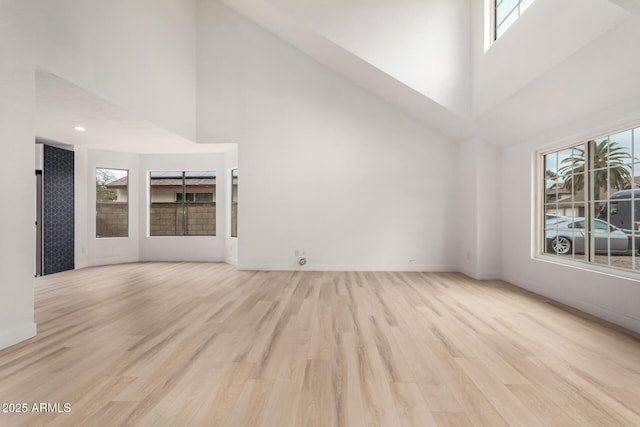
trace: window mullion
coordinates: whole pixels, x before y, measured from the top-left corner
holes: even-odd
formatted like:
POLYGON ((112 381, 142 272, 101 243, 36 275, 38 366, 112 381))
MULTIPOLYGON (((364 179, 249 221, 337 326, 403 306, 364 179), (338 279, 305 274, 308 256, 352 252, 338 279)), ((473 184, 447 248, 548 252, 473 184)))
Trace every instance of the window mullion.
POLYGON ((631 182, 630 186, 632 191, 631 192, 631 209, 631 236, 630 240, 631 248, 631 267, 634 271, 636 268, 636 222, 637 218, 635 218, 635 169, 636 171, 635 162, 636 157, 635 146, 635 136, 636 132, 632 130, 631 135, 631 157, 632 155, 631 164, 631 182))
POLYGON ((587 254, 587 262, 595 262, 595 249, 592 241, 594 234, 595 202, 595 182, 594 178, 595 170, 595 157, 594 148, 595 141, 591 140, 586 143, 587 160, 588 162, 587 172, 585 178, 585 194, 588 208, 586 212, 585 225, 585 254, 587 254))
POLYGON ((186 187, 186 172, 182 170, 182 235, 186 235, 187 226, 186 221, 186 187))

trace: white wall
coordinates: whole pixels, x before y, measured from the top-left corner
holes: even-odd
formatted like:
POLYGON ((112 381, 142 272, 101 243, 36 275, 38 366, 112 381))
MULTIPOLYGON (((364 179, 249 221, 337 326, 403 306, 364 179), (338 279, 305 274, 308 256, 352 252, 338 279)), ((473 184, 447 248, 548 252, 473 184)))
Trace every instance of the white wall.
POLYGON ((76 218, 87 218, 83 221, 76 221, 76 268, 99 265, 132 262, 139 261, 139 239, 141 227, 139 223, 140 211, 144 210, 143 197, 144 193, 140 193, 140 177, 139 156, 135 154, 89 149, 81 147, 75 147, 76 178, 75 182, 76 212, 76 218), (129 237, 107 238, 96 238, 96 197, 95 190, 96 168, 113 168, 129 170, 129 237))
POLYGON ((0 5, 0 82, 1 140, 5 151, 11 153, 10 161, 5 161, 0 173, 4 181, 14 183, 7 195, 16 208, 3 214, 2 221, 12 225, 2 228, 0 239, 0 348, 34 335, 33 310, 33 287, 35 248, 34 224, 35 212, 34 144, 35 128, 33 121, 35 116, 35 68, 44 68, 104 98, 164 127, 191 138, 195 136, 195 30, 193 23, 195 16, 195 3, 187 0, 88 2, 77 0, 48 1, 2 1, 0 5))
MULTIPOLYGON (((498 279, 501 275, 501 258, 500 254, 502 233, 501 226, 503 216, 510 215, 509 209, 502 199, 500 192, 500 185, 502 177, 500 171, 500 162, 501 154, 498 149, 485 141, 475 138, 478 166, 475 184, 475 191, 477 195, 477 210, 478 262, 477 279, 498 279)), ((464 186, 462 192, 466 191, 464 186)))
POLYGON ((156 155, 144 154, 140 156, 138 179, 138 193, 140 197, 140 208, 138 212, 139 236, 139 261, 223 261, 225 257, 225 242, 226 238, 225 221, 226 202, 225 191, 226 186, 225 161, 223 154, 156 155), (188 237, 174 236, 149 236, 148 229, 148 209, 141 208, 149 205, 147 185, 149 185, 148 177, 150 171, 182 171, 185 170, 213 170, 217 171, 216 186, 217 191, 216 210, 217 236, 192 236, 188 237))
MULTIPOLYGON (((473 2, 474 25, 473 64, 473 108, 477 126, 489 140, 504 146, 496 155, 482 149, 483 157, 475 165, 484 165, 485 172, 498 171, 502 215, 498 226, 492 226, 488 208, 477 215, 477 229, 486 233, 495 228, 499 229, 500 244, 491 243, 485 250, 477 250, 480 257, 500 252, 498 266, 502 279, 633 330, 640 331, 640 288, 638 281, 536 259, 533 244, 536 240, 534 227, 535 185, 533 166, 536 151, 566 143, 577 142, 640 122, 636 73, 638 17, 610 2, 599 0, 572 0, 568 1, 536 0, 504 35, 485 52, 482 44, 482 1, 473 2)), ((487 263, 477 259, 478 265, 487 263)))
MULTIPOLYGON (((224 155, 225 172, 227 180, 224 190, 224 199, 227 207, 221 212, 224 218, 225 230, 225 262, 230 264, 236 266, 238 261, 238 251, 239 237, 231 237, 231 229, 230 206, 231 184, 230 173, 232 168, 238 168, 238 173, 241 173, 238 162, 238 152, 237 147, 235 149, 229 152, 224 155)), ((239 176, 238 193, 238 197, 241 198, 241 179, 239 176)), ((243 208, 239 204, 239 209, 243 208)))
POLYGON ((22 24, 21 20, 26 14, 25 6, 17 2, 1 2, 0 7, 0 100, 0 143, 3 153, 7 154, 0 169, 0 178, 3 182, 12 184, 5 187, 3 199, 11 203, 12 209, 3 209, 0 215, 0 308, 0 349, 34 336, 36 332, 33 313, 34 303, 33 285, 35 270, 35 185, 34 162, 35 143, 33 118, 35 112, 34 73, 30 63, 30 32, 22 24))
POLYGON ((459 225, 460 233, 460 246, 458 258, 458 270, 476 279, 495 279, 500 277, 500 238, 502 231, 500 225, 503 213, 500 197, 499 161, 500 155, 499 150, 481 139, 473 138, 460 145, 459 163, 458 168, 460 172, 460 188, 457 203, 458 218, 452 217, 459 225))
MULTIPOLYGON (((0 169, 2 180, 16 183, 7 192, 16 209, 2 213, 1 221, 12 225, 0 228, 0 349, 34 335, 33 288, 35 185, 33 171, 34 147, 34 69, 41 67, 157 124, 193 140, 197 113, 199 142, 240 142, 238 157, 242 162, 240 224, 242 244, 237 247, 240 268, 298 268, 294 250, 307 251, 308 269, 353 269, 452 270, 462 265, 459 252, 462 238, 458 215, 451 215, 451 207, 458 207, 466 178, 489 184, 501 176, 501 207, 510 211, 501 217, 500 247, 488 232, 495 224, 490 205, 476 197, 472 267, 476 274, 492 274, 497 268, 507 280, 640 332, 638 282, 531 259, 531 152, 546 142, 536 140, 504 149, 500 156, 493 149, 462 159, 474 172, 462 171, 462 183, 457 179, 461 161, 460 148, 215 2, 198 2, 199 49, 196 56, 195 3, 189 0, 87 2, 79 0, 44 2, 15 0, 0 3, 0 142, 11 157, 0 169), (501 247, 501 261, 482 256, 501 247), (200 94, 196 100, 196 74, 200 94), (500 161, 499 174, 492 166, 500 161)), ((486 54, 474 48, 474 110, 477 117, 514 97, 534 80, 601 35, 611 42, 610 29, 629 15, 609 2, 598 0, 536 1, 519 20, 486 54), (545 22, 545 32, 538 32, 536 22, 545 22)), ((220 260, 234 257, 225 236, 205 238, 149 238, 145 234, 146 209, 138 213, 138 260, 220 260)), ((453 110, 464 110, 464 42, 455 37, 467 31, 456 27, 453 56, 439 58, 460 85, 437 85, 419 89, 453 110)), ((147 169, 213 168, 224 172, 231 161, 219 157, 139 156, 138 197, 145 194, 147 169)), ((393 58, 394 50, 370 51, 365 39, 344 25, 330 34, 348 44, 372 61, 424 65, 424 56, 393 58)), ((80 265, 105 262, 115 256, 113 249, 92 240, 89 224, 78 231, 88 250, 78 252, 80 265)), ((78 149, 78 171, 87 177, 101 155, 78 149)), ((92 220, 89 184, 86 180, 86 200, 78 206, 80 216, 92 220)), ((637 102, 615 109, 623 118, 637 111, 637 102)), ((219 197, 217 222, 224 223, 226 197, 219 197)), ((599 127, 616 119, 612 108, 598 118, 599 127)), ((428 68, 429 83, 438 83, 439 68, 428 68)), ((635 19, 620 27, 623 34, 634 34, 635 19)), ((135 164, 135 159, 114 154, 113 161, 135 164)), ((437 57, 446 53, 439 44, 429 53, 437 57)), ((126 248, 127 259, 135 259, 134 244, 126 248)), ((549 143, 566 137, 566 131, 547 139, 549 143)), ((457 23, 449 8, 444 22, 457 23)), ((396 24, 384 22, 382 35, 396 24)), ((433 0, 429 6, 455 4, 433 0)), ((377 18, 369 16, 363 23, 378 23, 377 18)), ((408 72, 403 67, 389 72, 408 72)))
POLYGON ((476 182, 478 174, 479 165, 475 139, 470 139, 459 145, 459 168, 460 190, 465 189, 463 192, 464 197, 460 197, 456 200, 455 209, 457 213, 457 222, 459 225, 459 245, 457 262, 458 262, 457 270, 471 277, 478 278, 478 219, 477 215, 478 195, 476 188, 476 182))
POLYGON ((191 0, 111 0, 107 2, 75 0, 42 1, 26 0, 36 42, 36 65, 144 118, 189 139, 195 139, 195 2, 191 0))
POLYGON ((357 0, 353 1, 335 0, 269 0, 269 2, 302 21, 315 31, 358 57, 368 62, 408 86, 462 116, 470 115, 470 34, 469 29, 470 17, 469 2, 465 0, 373 0, 357 0))
MULTIPOLYGON (((473 22, 472 43, 473 73, 472 81, 473 93, 472 109, 474 117, 479 117, 488 111, 504 102, 524 87, 539 78, 596 39, 630 16, 628 11, 606 0, 535 0, 509 29, 492 45, 485 52, 486 19, 484 19, 486 3, 490 0, 474 0, 472 4, 473 22)), ((562 91, 562 87, 555 87, 552 96, 562 91)), ((580 74, 581 69, 577 69, 572 78, 580 74)))
POLYGON ((76 177, 76 224, 76 268, 99 265, 143 261, 223 261, 226 257, 224 243, 226 239, 225 219, 226 205, 225 191, 226 179, 224 172, 226 166, 224 154, 191 154, 153 155, 124 153, 75 147, 76 177), (148 173, 155 170, 214 170, 218 171, 217 186, 217 228, 218 236, 194 236, 188 237, 156 236, 152 237, 148 236, 148 173), (96 238, 95 171, 97 167, 124 169, 129 170, 129 236, 125 238, 96 238))
MULTIPOLYGON (((535 259, 532 244, 535 240, 534 223, 535 194, 534 165, 537 150, 548 149, 554 145, 581 141, 602 134, 606 126, 618 126, 611 121, 606 125, 602 117, 589 117, 571 126, 527 142, 502 150, 501 167, 502 178, 501 197, 505 212, 502 218, 502 239, 501 243, 502 265, 502 278, 512 283, 630 329, 640 332, 640 284, 638 279, 628 279, 612 275, 535 259)), ((636 117, 636 123, 640 121, 640 117, 636 117)))
POLYGON ((287 269, 298 268, 294 250, 307 251, 307 269, 444 270, 456 269, 457 228, 449 219, 457 191, 457 146, 242 18, 234 12, 214 3, 201 3, 199 26, 200 45, 198 63, 198 133, 200 141, 223 139, 239 143, 238 154, 241 164, 241 206, 239 211, 240 239, 238 266, 242 268, 287 269))

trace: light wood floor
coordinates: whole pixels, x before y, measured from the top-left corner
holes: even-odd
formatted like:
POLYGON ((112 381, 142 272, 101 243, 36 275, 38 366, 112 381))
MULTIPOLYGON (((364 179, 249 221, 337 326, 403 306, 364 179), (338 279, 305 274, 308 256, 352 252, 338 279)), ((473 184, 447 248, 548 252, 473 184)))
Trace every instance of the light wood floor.
POLYGON ((467 426, 640 426, 640 343, 636 338, 567 311, 502 282, 476 282, 458 274, 426 273, 362 273, 240 272, 225 264, 157 263, 98 267, 53 275, 36 280, 36 314, 38 337, 0 352, 0 403, 70 403, 72 412, 59 414, 0 414, 0 426, 214 425, 219 426, 467 426))

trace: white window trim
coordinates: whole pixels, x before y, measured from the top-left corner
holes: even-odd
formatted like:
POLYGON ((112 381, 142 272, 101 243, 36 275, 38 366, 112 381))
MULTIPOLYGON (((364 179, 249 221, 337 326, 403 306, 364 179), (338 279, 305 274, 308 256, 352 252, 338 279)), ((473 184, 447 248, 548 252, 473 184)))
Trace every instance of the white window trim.
POLYGON ((97 179, 97 169, 126 171, 127 175, 127 203, 127 232, 126 236, 97 236, 97 196, 94 190, 93 219, 95 226, 94 232, 93 232, 95 240, 122 239, 129 239, 131 232, 131 203, 130 205, 131 195, 130 191, 131 187, 131 172, 129 168, 111 167, 105 167, 95 166, 95 174, 93 182, 95 183, 97 179))
MULTIPOLYGON (((485 0, 484 7, 485 36, 484 45, 484 50, 485 52, 502 36, 498 37, 497 36, 496 7, 497 0, 485 0)), ((512 24, 504 30, 506 32, 511 25, 517 21, 531 5, 533 1, 521 11, 520 6, 524 0, 518 0, 520 1, 516 7, 518 10, 518 15, 512 24)))
MULTIPOLYGON (((542 177, 544 173, 544 155, 583 144, 590 140, 596 140, 632 129, 640 128, 640 117, 633 120, 621 121, 608 127, 600 127, 589 131, 585 131, 567 138, 563 138, 555 143, 547 144, 532 152, 531 193, 532 197, 531 240, 531 260, 602 274, 611 277, 627 279, 640 282, 640 270, 632 270, 620 267, 598 264, 593 262, 573 259, 563 259, 551 254, 544 253, 546 242, 543 223, 544 207, 543 199, 545 194, 542 177)), ((640 259, 640 255, 635 255, 640 259)))
POLYGON ((238 236, 232 236, 232 220, 233 190, 233 171, 238 169, 237 165, 233 167, 227 169, 227 195, 228 193, 227 202, 228 202, 226 227, 227 229, 226 237, 233 239, 238 239, 238 236))

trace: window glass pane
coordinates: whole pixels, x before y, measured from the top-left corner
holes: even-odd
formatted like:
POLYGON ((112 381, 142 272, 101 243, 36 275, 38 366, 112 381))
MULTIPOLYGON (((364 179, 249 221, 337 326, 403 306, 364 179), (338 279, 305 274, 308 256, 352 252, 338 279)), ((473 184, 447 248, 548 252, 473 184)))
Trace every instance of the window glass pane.
POLYGON ((517 10, 516 10, 511 13, 502 21, 496 27, 496 39, 503 35, 506 30, 513 24, 518 17, 517 10))
POLYGON ((558 197, 558 184, 556 179, 546 179, 545 182, 545 203, 552 203, 556 201, 558 197))
POLYGON ((214 201, 213 192, 208 192, 206 193, 194 193, 194 201, 199 202, 212 202, 214 201))
POLYGON ((496 8, 495 12, 496 20, 496 25, 500 26, 508 15, 510 15, 513 11, 516 18, 518 15, 518 6, 519 0, 503 0, 496 3, 496 8))
POLYGON ((632 188, 633 176, 633 164, 610 163, 609 174, 609 180, 610 194, 613 194, 619 191, 624 190, 628 190, 632 188))
POLYGON ((128 237, 128 171, 119 169, 96 168, 96 237, 100 238, 109 237, 128 237))
POLYGON ((572 257, 577 253, 584 253, 584 234, 580 229, 580 222, 570 218, 559 219, 556 223, 550 225, 545 232, 546 244, 548 253, 568 257, 572 257))
POLYGON ((623 164, 626 163, 631 163, 634 161, 633 156, 633 133, 632 129, 627 131, 618 133, 609 137, 609 161, 615 163, 623 164))
POLYGON ((185 207, 185 223, 187 235, 201 235, 212 236, 216 234, 216 205, 215 201, 216 179, 216 175, 214 171, 190 171, 185 173, 185 188, 188 202, 185 207))
POLYGON ((640 247, 640 163, 640 134, 637 128, 588 141, 588 143, 546 154, 543 159, 545 175, 540 179, 544 186, 544 247, 541 251, 561 257, 578 259, 596 264, 632 270, 640 270, 638 254, 640 247), (553 167, 557 167, 557 177, 552 175, 553 167))
POLYGON ((609 147, 608 138, 602 138, 594 141, 591 141, 593 149, 593 162, 588 169, 591 170, 606 169, 608 165, 607 164, 607 160, 609 152, 609 147))
POLYGON ((520 4, 520 14, 532 4, 534 0, 522 0, 520 4))
POLYGON ((155 171, 150 173, 150 236, 174 236, 195 235, 214 236, 216 231, 216 205, 215 201, 216 187, 216 176, 215 171, 155 171))
POLYGON ((563 183, 566 190, 574 193, 583 192, 585 164, 585 155, 584 150, 581 146, 576 148, 571 148, 559 151, 558 153, 558 180, 563 183))
POLYGON ((631 177, 632 187, 635 189, 640 188, 640 163, 634 163, 632 166, 632 179, 631 177))
POLYGON ((597 230, 607 230, 608 228, 608 224, 605 222, 601 220, 596 219, 594 222, 594 228, 597 230))
POLYGON ((515 21, 534 0, 494 0, 493 17, 494 21, 495 39, 498 39, 515 21))
POLYGON ((634 161, 640 162, 640 128, 637 128, 633 130, 633 154, 635 159, 634 161))
POLYGON ((544 163, 545 173, 546 177, 550 178, 554 178, 558 175, 557 153, 553 152, 544 156, 544 163))
POLYGON ((231 172, 231 216, 231 231, 230 233, 231 237, 238 237, 238 169, 232 169, 231 172))
POLYGON ((182 172, 174 171, 156 171, 150 173, 150 236, 170 236, 183 235, 182 228, 182 200, 176 202, 176 193, 180 193, 180 197, 182 197, 182 172))

